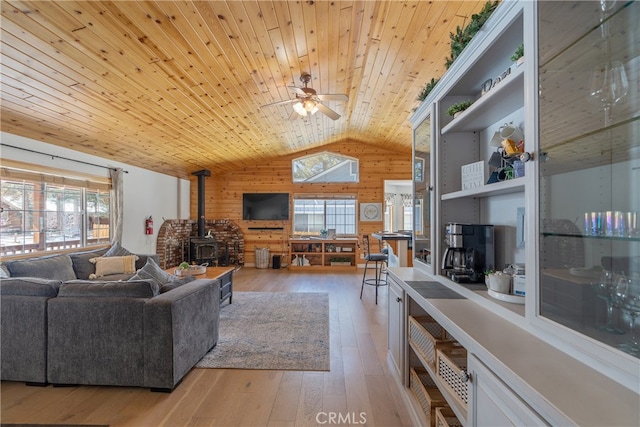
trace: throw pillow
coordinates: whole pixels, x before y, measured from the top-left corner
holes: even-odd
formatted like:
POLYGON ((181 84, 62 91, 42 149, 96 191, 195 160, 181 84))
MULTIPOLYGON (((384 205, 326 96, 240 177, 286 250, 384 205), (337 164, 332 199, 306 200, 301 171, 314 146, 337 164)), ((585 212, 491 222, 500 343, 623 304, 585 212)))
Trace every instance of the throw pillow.
POLYGON ((10 276, 10 274, 8 270, 4 264, 0 264, 0 278, 9 278, 10 276))
POLYGON ((109 249, 104 255, 105 257, 122 256, 132 255, 132 253, 125 248, 121 246, 120 242, 114 242, 112 246, 109 249))
POLYGON ((104 276, 114 274, 132 274, 136 271, 135 267, 136 255, 129 255, 125 256, 99 257, 90 259, 90 262, 95 263, 96 267, 95 274, 91 274, 88 278, 93 279, 104 276))
POLYGON ((75 272, 78 279, 82 279, 84 280, 89 279, 90 274, 95 274, 95 263, 91 263, 90 259, 97 257, 103 256, 107 252, 108 248, 102 248, 90 251, 73 253, 69 254, 72 261, 73 268, 75 272))
POLYGON ((130 280, 149 279, 153 280, 159 287, 173 281, 180 279, 179 277, 166 272, 160 268, 160 266, 155 262, 153 258, 149 257, 146 263, 130 280))

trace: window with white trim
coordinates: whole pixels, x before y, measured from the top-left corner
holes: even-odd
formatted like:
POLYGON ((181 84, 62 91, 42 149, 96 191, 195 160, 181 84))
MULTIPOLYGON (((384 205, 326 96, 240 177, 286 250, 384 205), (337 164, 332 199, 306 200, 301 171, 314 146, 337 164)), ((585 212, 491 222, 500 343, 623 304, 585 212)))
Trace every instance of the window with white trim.
POLYGON ((110 183, 108 179, 97 177, 93 180, 82 177, 67 177, 42 170, 6 167, 4 163, 0 171, 1 210, 0 217, 0 254, 8 255, 43 252, 62 249, 88 247, 110 243, 111 203, 110 183))
POLYGON ((293 202, 293 234, 304 236, 320 235, 322 230, 335 229, 338 236, 355 236, 357 233, 357 221, 356 210, 357 202, 355 196, 309 195, 294 195, 293 202))
POLYGON ((325 183, 332 182, 336 183, 353 182, 359 182, 359 159, 330 152, 321 152, 294 159, 292 161, 292 179, 294 183, 325 183))

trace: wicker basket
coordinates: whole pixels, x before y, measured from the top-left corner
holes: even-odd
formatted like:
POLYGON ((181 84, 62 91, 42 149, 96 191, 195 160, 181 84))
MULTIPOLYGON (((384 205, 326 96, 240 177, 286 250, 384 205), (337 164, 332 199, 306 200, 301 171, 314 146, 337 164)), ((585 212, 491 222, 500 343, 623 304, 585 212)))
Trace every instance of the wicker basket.
POLYGON ((437 379, 443 383, 446 388, 452 393, 462 408, 466 409, 467 405, 468 397, 467 373, 466 369, 467 363, 467 353, 463 346, 457 346, 437 349, 437 364, 436 369, 437 379))
POLYGON ((437 407, 435 413, 436 423, 436 427, 464 427, 462 423, 458 419, 452 410, 448 407, 437 407))
POLYGON ((411 389, 423 410, 429 422, 429 426, 434 427, 436 418, 435 411, 437 407, 446 406, 446 401, 430 376, 424 368, 410 368, 410 389, 411 389))
POLYGON ((436 350, 444 346, 453 345, 455 342, 447 333, 445 329, 437 323, 434 319, 429 316, 423 316, 417 317, 409 316, 409 323, 408 334, 409 342, 415 350, 422 358, 427 363, 435 370, 436 354, 436 350))

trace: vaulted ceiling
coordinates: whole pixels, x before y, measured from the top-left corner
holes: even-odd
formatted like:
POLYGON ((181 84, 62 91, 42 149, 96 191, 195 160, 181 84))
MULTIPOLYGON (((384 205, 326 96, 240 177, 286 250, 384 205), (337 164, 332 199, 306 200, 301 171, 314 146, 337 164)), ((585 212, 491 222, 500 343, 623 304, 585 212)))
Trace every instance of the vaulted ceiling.
POLYGON ((37 1, 2 0, 1 130, 178 177, 187 177, 193 171, 204 168, 225 171, 339 141, 363 142, 398 152, 411 153, 411 130, 408 119, 419 103, 416 97, 430 78, 442 76, 450 47, 449 35, 483 7, 481 1, 37 1), (349 100, 322 102, 342 116, 334 121, 320 112, 308 117, 291 120, 292 104, 266 105, 296 98, 290 86, 302 86, 300 75, 311 73, 309 85, 321 94, 346 94, 349 100))

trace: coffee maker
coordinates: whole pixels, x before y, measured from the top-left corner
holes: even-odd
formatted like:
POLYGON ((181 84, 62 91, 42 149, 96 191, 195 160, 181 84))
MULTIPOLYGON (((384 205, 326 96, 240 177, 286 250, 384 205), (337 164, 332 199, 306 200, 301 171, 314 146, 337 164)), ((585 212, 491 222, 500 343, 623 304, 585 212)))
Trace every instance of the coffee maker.
POLYGON ((446 225, 445 242, 447 246, 443 256, 441 269, 451 280, 461 283, 482 283, 484 279, 484 271, 494 268, 495 260, 494 237, 494 229, 492 225, 450 223, 446 225))

